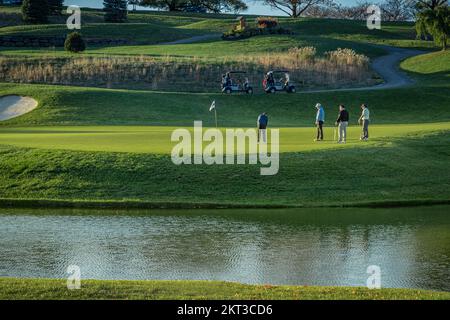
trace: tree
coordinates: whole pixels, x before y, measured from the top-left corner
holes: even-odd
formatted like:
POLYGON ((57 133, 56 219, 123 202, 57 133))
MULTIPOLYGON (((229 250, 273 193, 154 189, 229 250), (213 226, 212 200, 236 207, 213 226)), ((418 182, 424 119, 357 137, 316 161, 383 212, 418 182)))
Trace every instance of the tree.
POLYGON ((415 5, 414 1, 408 0, 385 0, 380 6, 382 13, 382 21, 405 21, 409 20, 414 17, 415 5))
POLYGON ((333 0, 258 0, 262 1, 268 5, 285 13, 291 17, 296 18, 300 16, 307 10, 312 6, 325 6, 333 4, 333 0))
POLYGON ((184 11, 190 8, 194 8, 203 9, 210 12, 218 13, 224 11, 231 11, 238 12, 247 9, 247 6, 244 1, 240 0, 142 0, 139 5, 152 7, 172 11, 184 11))
POLYGON ((335 4, 325 6, 321 5, 313 5, 307 8, 302 14, 302 16, 306 17, 325 18, 342 18, 343 6, 333 3, 335 4))
POLYGON ((47 0, 49 7, 50 14, 59 15, 61 14, 63 8, 63 4, 64 0, 47 0))
POLYGON ((24 0, 22 4, 22 17, 24 21, 31 23, 44 23, 48 21, 49 9, 47 0, 24 0))
POLYGON ((431 9, 426 9, 419 12, 416 17, 416 25, 417 37, 419 38, 423 36, 431 35, 433 39, 436 44, 442 46, 443 51, 447 49, 447 44, 449 40, 450 36, 450 10, 448 6, 439 6, 433 10, 431 9))
POLYGON ((127 1, 125 0, 104 0, 103 2, 105 15, 104 16, 105 21, 108 22, 125 22, 127 19, 127 1))

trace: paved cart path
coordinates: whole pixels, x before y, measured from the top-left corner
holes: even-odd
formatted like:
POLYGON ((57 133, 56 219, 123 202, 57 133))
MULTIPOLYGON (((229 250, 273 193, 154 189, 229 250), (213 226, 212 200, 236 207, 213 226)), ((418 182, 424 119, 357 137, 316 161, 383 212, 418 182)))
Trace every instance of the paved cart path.
POLYGON ((349 91, 376 90, 395 88, 407 86, 414 82, 407 74, 400 69, 399 65, 404 59, 426 53, 425 51, 415 50, 382 45, 376 45, 386 50, 388 54, 382 56, 374 59, 371 64, 373 70, 379 74, 383 78, 384 82, 374 86, 370 86, 353 88, 331 89, 304 91, 304 93, 317 92, 349 91))

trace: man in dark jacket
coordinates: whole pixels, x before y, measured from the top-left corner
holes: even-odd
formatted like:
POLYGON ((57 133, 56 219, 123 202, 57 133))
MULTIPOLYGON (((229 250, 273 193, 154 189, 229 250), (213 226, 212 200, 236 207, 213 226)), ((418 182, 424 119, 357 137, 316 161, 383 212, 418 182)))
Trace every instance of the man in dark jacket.
POLYGON ((336 121, 336 125, 338 126, 338 143, 346 143, 347 131, 348 124, 349 118, 349 114, 344 105, 341 104, 339 107, 339 113, 338 117, 336 121))
POLYGON ((257 120, 258 136, 258 142, 260 142, 260 137, 262 134, 263 142, 266 142, 266 130, 268 123, 268 117, 266 113, 264 112, 261 114, 260 114, 257 120))

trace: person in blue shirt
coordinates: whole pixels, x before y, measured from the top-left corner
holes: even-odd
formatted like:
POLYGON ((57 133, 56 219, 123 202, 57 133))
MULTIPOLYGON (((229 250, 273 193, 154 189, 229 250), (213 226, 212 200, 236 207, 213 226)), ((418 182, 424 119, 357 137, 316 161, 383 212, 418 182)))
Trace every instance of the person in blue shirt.
POLYGON ((258 136, 258 144, 260 141, 260 137, 262 134, 263 141, 266 142, 266 130, 268 123, 268 117, 266 112, 263 112, 263 113, 259 115, 257 120, 258 136))
POLYGON ((323 141, 323 124, 325 120, 325 113, 323 107, 320 103, 317 103, 315 107, 317 110, 315 123, 317 127, 317 139, 316 137, 315 141, 323 141))

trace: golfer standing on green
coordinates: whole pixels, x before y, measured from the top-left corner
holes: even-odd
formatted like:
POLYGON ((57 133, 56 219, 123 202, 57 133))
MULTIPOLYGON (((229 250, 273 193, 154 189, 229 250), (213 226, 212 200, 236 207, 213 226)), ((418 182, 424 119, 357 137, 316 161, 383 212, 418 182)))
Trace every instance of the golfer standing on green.
POLYGON ((317 139, 316 137, 315 141, 323 141, 323 124, 325 120, 325 113, 323 107, 320 103, 317 103, 315 107, 317 110, 315 123, 317 127, 317 139))
POLYGON ((361 116, 358 121, 359 124, 363 123, 362 124, 362 135, 360 138, 360 140, 365 141, 367 141, 369 137, 369 133, 368 129, 370 121, 370 113, 368 108, 366 104, 362 104, 361 106, 362 112, 361 116))
POLYGON ((349 118, 349 114, 344 105, 341 104, 339 107, 339 115, 336 121, 336 125, 338 126, 338 143, 346 143, 347 131, 348 124, 349 118))
POLYGON ((258 143, 260 142, 260 138, 262 135, 262 139, 265 144, 266 142, 266 130, 268 123, 268 117, 266 112, 263 112, 263 113, 259 115, 257 120, 258 136, 258 143))

